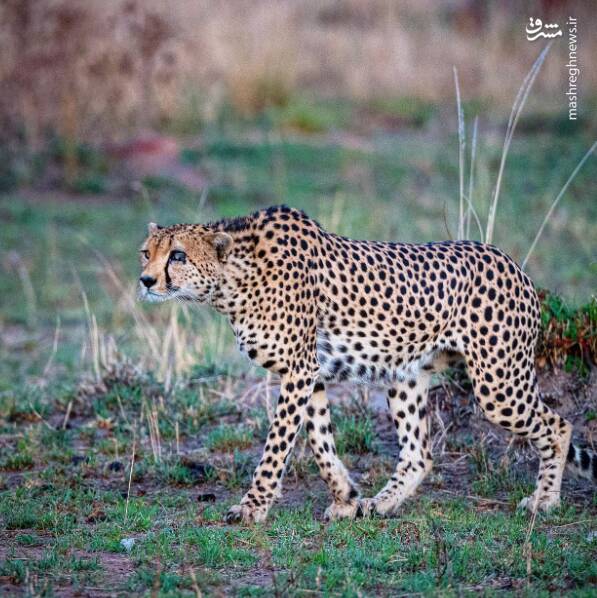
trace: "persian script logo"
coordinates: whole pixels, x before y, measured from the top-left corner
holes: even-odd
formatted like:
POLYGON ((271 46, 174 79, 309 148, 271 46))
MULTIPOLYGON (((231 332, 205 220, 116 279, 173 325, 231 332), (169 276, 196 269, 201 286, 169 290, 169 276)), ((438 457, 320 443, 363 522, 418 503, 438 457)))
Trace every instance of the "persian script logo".
POLYGON ((539 38, 552 39, 563 35, 558 24, 554 23, 553 24, 543 23, 541 19, 530 17, 529 22, 525 29, 528 41, 534 41, 539 38))

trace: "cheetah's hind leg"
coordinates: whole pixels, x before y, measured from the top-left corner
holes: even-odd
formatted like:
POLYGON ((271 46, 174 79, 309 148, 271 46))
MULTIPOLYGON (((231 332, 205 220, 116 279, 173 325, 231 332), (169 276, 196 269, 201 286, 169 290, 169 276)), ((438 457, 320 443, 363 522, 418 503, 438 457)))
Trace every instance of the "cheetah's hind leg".
POLYGON ((484 367, 475 367, 473 360, 467 359, 467 369, 473 381, 475 395, 485 415, 492 423, 530 440, 540 457, 536 488, 533 494, 520 502, 519 507, 534 510, 546 511, 559 505, 561 484, 570 442, 572 427, 570 423, 554 412, 540 400, 531 350, 527 350, 527 354, 517 361, 515 367, 509 366, 507 360, 496 359, 484 367))
POLYGON ((427 410, 428 389, 431 375, 431 371, 422 371, 418 378, 398 383, 388 391, 388 404, 392 420, 395 425, 400 449, 397 466, 394 473, 383 488, 375 497, 359 500, 360 506, 357 516, 367 516, 371 515, 388 516, 394 515, 406 498, 413 495, 425 476, 431 471, 432 463, 428 433, 427 410))
POLYGON ((518 506, 520 508, 526 508, 532 512, 536 510, 547 511, 560 505, 560 489, 571 439, 572 425, 542 403, 538 402, 537 414, 533 420, 529 436, 540 457, 539 470, 537 478, 537 486, 532 495, 521 500, 518 506))

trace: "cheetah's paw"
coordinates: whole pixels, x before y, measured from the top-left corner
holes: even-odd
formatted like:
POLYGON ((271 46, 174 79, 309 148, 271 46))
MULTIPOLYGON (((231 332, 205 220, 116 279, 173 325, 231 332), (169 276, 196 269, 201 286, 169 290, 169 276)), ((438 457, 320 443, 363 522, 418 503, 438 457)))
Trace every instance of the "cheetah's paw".
POLYGON ((244 504, 239 504, 231 506, 226 514, 224 519, 226 523, 239 523, 248 524, 265 521, 267 515, 267 510, 257 508, 244 504))
POLYGON ((338 502, 334 502, 328 506, 324 514, 324 519, 327 521, 333 521, 343 519, 355 519, 358 517, 357 512, 359 505, 359 501, 348 502, 350 503, 338 502))
POLYGON ((364 517, 378 517, 382 518, 391 517, 396 514, 397 509, 401 505, 394 500, 387 500, 377 497, 365 498, 359 499, 359 505, 357 509, 357 518, 364 517))
POLYGON ((518 504, 518 509, 526 509, 531 513, 536 510, 546 512, 560 505, 560 499, 559 495, 544 494, 537 499, 536 493, 534 493, 529 496, 522 499, 518 504))

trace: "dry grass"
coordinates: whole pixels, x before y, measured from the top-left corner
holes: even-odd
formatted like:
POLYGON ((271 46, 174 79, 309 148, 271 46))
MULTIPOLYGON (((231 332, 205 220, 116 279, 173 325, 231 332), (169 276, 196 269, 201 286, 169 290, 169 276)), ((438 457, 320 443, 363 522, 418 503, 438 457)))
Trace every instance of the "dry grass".
MULTIPOLYGON (((132 0, 91 0, 83 4, 60 0, 8 0, 0 9, 0 77, 4 92, 0 108, 4 132, 22 136, 31 146, 39 143, 47 127, 69 141, 114 138, 128 130, 156 126, 189 116, 200 121, 216 118, 223 103, 229 102, 243 115, 253 115, 268 105, 286 104, 292 95, 314 92, 357 99, 406 96, 435 101, 450 101, 453 92, 452 67, 457 66, 466 95, 507 108, 519 82, 536 55, 538 46, 526 41, 523 28, 528 16, 526 9, 508 6, 459 3, 435 4, 428 0, 369 0, 276 2, 271 0, 229 2, 149 0, 143 3, 132 0)), ((550 107, 562 111, 562 67, 565 62, 565 43, 558 44, 536 84, 542 102, 554 102, 550 107)), ((568 2, 565 14, 574 14, 582 24, 590 22, 589 8, 580 2, 568 2)), ((585 35, 580 46, 580 63, 597 54, 597 39, 585 35)), ((597 72, 585 68, 582 81, 585 97, 597 88, 597 72)), ((554 14, 553 19, 563 21, 565 16, 554 14)))

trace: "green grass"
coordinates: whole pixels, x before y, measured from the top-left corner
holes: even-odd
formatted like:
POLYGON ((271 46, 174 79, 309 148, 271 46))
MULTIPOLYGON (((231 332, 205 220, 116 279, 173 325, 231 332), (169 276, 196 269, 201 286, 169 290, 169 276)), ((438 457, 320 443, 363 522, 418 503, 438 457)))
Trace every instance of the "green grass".
POLYGON ((527 588, 532 592, 557 592, 589 587, 597 578, 594 540, 589 540, 591 514, 571 507, 539 520, 531 536, 531 575, 527 577, 524 544, 529 523, 527 516, 510 512, 477 510, 460 499, 438 501, 426 497, 408 505, 399 519, 342 522, 325 525, 315 518, 311 504, 294 509, 274 509, 270 522, 250 528, 221 526, 219 522, 226 505, 206 508, 198 522, 195 507, 171 493, 161 495, 159 507, 151 497, 133 498, 125 522, 123 498, 109 491, 69 490, 69 477, 59 476, 51 488, 31 496, 19 492, 19 507, 9 506, 9 492, 0 494, 0 510, 9 530, 28 530, 15 536, 19 545, 34 547, 44 545, 37 558, 24 560, 15 548, 0 567, 1 574, 22 585, 27 575, 38 574, 57 588, 65 578, 83 586, 99 584, 115 591, 147 592, 156 587, 163 593, 188 591, 193 587, 189 571, 196 570, 202 592, 226 591, 239 595, 270 595, 277 587, 293 594, 316 591, 346 595, 389 595, 413 592, 467 592, 477 588, 527 588), (130 565, 132 572, 125 578, 114 579, 102 564, 104 556, 114 552, 130 565), (105 505, 105 518, 93 526, 85 522, 90 501, 105 505), (118 539, 131 536, 137 538, 129 556, 121 547, 118 539), (251 582, 257 569, 263 570, 258 587, 251 582))
POLYGON ((472 484, 472 488, 475 493, 481 496, 488 497, 496 496, 499 492, 506 492, 512 497, 514 507, 523 497, 530 495, 533 491, 533 487, 528 480, 522 479, 517 475, 509 463, 497 464, 493 463, 485 447, 474 447, 471 451, 471 460, 474 473, 474 478, 472 484))
POLYGON ((541 292, 542 306, 541 312, 542 332, 538 347, 538 356, 553 366, 564 366, 564 370, 577 372, 586 378, 590 375, 591 367, 597 360, 597 297, 593 296, 590 301, 577 307, 571 305, 562 298, 553 293, 541 292))
POLYGON ((335 428, 336 447, 339 455, 343 455, 347 453, 364 454, 375 452, 374 441, 375 435, 373 422, 369 416, 365 416, 361 415, 343 415, 337 418, 335 428))
MULTIPOLYGON (((530 523, 528 515, 514 511, 516 503, 533 488, 532 475, 503 466, 469 431, 454 435, 449 450, 468 458, 469 470, 453 485, 435 478, 393 518, 323 523, 322 514, 330 499, 310 456, 298 449, 287 476, 283 502, 272 509, 268 522, 250 527, 223 525, 222 518, 229 505, 238 501, 248 484, 263 440, 248 430, 263 428, 264 413, 256 409, 246 414, 247 423, 223 423, 221 417, 239 419, 234 409, 223 400, 226 409, 198 419, 194 425, 179 427, 179 436, 161 435, 161 459, 154 459, 147 421, 137 418, 143 404, 133 398, 163 391, 161 384, 147 378, 128 394, 120 387, 122 409, 111 393, 74 409, 73 420, 66 431, 48 422, 63 422, 65 396, 53 396, 52 386, 43 393, 44 419, 18 423, 19 438, 13 447, 3 443, 0 458, 4 470, 0 488, 0 515, 6 552, 0 565, 1 578, 19 588, 30 587, 56 595, 71 585, 88 594, 98 587, 127 594, 194 595, 193 574, 202 593, 265 597, 280 592, 299 596, 315 592, 346 596, 415 593, 457 595, 482 589, 487 592, 520 591, 530 594, 571 592, 588 596, 597 579, 593 531, 597 523, 595 499, 565 496, 565 506, 537 520, 530 535, 531 573, 528 577, 525 543, 530 523), (129 553, 120 542, 128 537, 136 540, 129 553), (134 446, 135 455, 129 495, 128 484, 134 446), (107 429, 98 414, 113 422, 107 429), (444 488, 461 496, 441 492, 444 488)), ((338 449, 368 495, 380 488, 393 470, 394 460, 378 442, 379 422, 371 413, 356 414, 354 409, 334 409, 333 416, 338 449)), ((189 380, 169 394, 168 405, 156 407, 165 430, 168 418, 183 421, 194 383, 189 380)), ((230 381, 208 384, 212 392, 221 394, 230 381)))
POLYGON ((396 125, 409 126, 417 128, 424 127, 437 112, 437 107, 429 103, 413 97, 399 97, 397 98, 381 98, 369 102, 367 108, 373 115, 377 115, 391 122, 394 121, 396 125))
POLYGON ((253 441, 253 435, 251 431, 238 427, 224 425, 212 430, 208 434, 206 438, 206 447, 212 451, 218 451, 233 452, 237 449, 244 449, 249 447, 253 441))

